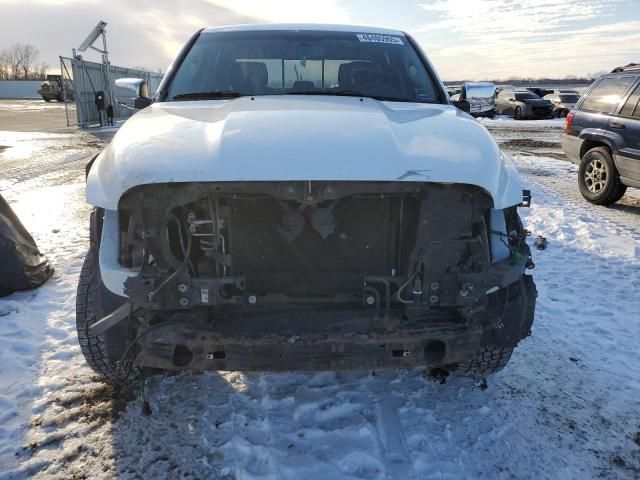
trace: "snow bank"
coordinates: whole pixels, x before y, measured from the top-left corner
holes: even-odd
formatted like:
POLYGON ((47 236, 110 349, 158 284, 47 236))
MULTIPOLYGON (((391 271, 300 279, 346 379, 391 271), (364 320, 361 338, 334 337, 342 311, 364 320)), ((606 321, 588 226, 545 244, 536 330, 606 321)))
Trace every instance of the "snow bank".
POLYGON ((86 246, 87 211, 82 202, 82 162, 64 161, 75 153, 72 140, 56 137, 33 140, 33 164, 6 151, 0 159, 7 168, 1 181, 29 220, 24 221, 57 265, 53 282, 34 292, 15 295, 0 301, 0 435, 0 478, 49 477, 132 478, 425 479, 636 479, 640 467, 635 440, 640 429, 640 365, 637 360, 640 301, 640 206, 626 200, 617 208, 596 207, 581 200, 575 186, 575 165, 547 158, 516 156, 515 160, 534 196, 533 208, 524 211, 526 227, 549 240, 548 250, 533 252, 539 296, 533 334, 519 346, 506 370, 490 378, 488 390, 481 390, 468 380, 450 377, 446 385, 431 382, 422 370, 257 374, 233 372, 155 376, 147 381, 147 396, 153 415, 141 416, 142 399, 117 397, 85 366, 74 336, 75 285, 86 246), (29 200, 36 193, 61 207, 48 210, 29 209, 29 200), (17 182, 21 172, 11 162, 33 170, 28 180, 17 182), (112 414, 123 406, 118 419, 112 414), (55 223, 61 231, 51 233, 55 223))
POLYGON ((492 119, 485 117, 479 117, 477 120, 486 126, 508 126, 512 128, 523 127, 521 128, 540 127, 551 127, 562 128, 564 124, 564 119, 562 118, 547 119, 541 120, 516 120, 513 118, 506 115, 498 115, 492 119))

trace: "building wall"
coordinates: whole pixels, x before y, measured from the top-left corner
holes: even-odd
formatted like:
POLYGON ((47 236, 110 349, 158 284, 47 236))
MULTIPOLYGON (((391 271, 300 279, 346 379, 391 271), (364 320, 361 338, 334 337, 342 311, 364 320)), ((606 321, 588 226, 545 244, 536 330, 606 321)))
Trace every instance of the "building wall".
POLYGON ((0 98, 18 99, 25 98, 41 98, 36 91, 40 88, 41 81, 0 80, 0 98))

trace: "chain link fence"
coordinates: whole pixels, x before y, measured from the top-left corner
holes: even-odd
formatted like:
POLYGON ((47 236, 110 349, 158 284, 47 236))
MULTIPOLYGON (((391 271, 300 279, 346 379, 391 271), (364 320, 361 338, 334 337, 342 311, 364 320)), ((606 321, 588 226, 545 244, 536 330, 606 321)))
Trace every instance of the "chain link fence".
POLYGON ((74 120, 73 109, 66 108, 67 122, 68 127, 76 125, 82 128, 107 125, 110 123, 111 112, 113 121, 124 120, 136 111, 120 103, 123 102, 131 105, 133 91, 115 87, 115 81, 120 78, 138 78, 146 80, 150 94, 156 91, 164 75, 160 73, 109 65, 108 69, 104 64, 74 58, 60 57, 60 63, 63 80, 65 100, 74 98, 76 104, 74 120))

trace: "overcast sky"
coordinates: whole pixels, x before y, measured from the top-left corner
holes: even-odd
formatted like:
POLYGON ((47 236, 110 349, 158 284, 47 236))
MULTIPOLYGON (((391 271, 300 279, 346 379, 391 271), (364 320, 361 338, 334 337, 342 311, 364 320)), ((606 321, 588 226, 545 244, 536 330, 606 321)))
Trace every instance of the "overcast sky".
POLYGON ((106 20, 111 63, 122 66, 141 66, 164 71, 180 47, 194 31, 204 26, 265 22, 323 22, 371 25, 401 29, 410 33, 420 42, 444 79, 480 79, 516 76, 553 76, 580 75, 605 70, 634 61, 640 63, 640 0, 316 0, 312 2, 288 0, 0 0, 0 50, 17 42, 33 44, 40 49, 41 59, 53 67, 58 65, 58 55, 70 56, 72 47, 77 47, 98 20, 106 20))

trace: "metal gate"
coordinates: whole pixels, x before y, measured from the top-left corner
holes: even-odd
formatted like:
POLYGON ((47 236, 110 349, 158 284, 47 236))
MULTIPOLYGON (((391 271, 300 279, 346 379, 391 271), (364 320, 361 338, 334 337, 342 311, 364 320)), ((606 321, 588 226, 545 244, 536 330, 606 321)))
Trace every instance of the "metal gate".
POLYGON ((113 120, 123 120, 132 115, 135 111, 120 104, 120 102, 131 97, 132 91, 115 87, 115 80, 121 78, 138 78, 146 80, 150 93, 156 91, 163 77, 160 73, 109 65, 107 69, 104 64, 74 58, 60 57, 61 71, 63 79, 67 124, 68 126, 77 125, 82 128, 107 125, 107 108, 109 104, 113 109, 113 120), (73 112, 66 100, 75 98, 75 122, 73 118, 73 112), (95 101, 101 91, 103 95, 103 108, 99 109, 99 102, 95 101), (72 87, 72 92, 68 91, 72 87))

